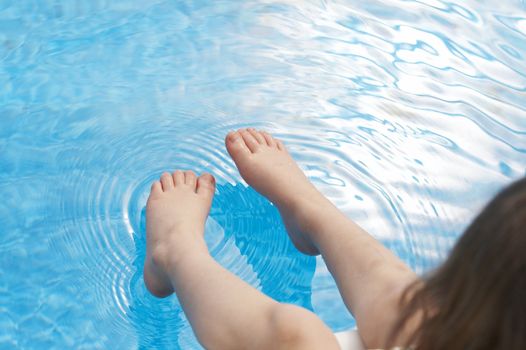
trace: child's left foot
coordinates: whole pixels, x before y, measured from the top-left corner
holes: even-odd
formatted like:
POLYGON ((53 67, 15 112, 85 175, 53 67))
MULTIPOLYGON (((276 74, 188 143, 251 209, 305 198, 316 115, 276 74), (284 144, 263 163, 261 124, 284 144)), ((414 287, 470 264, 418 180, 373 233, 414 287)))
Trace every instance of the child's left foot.
POLYGON ((197 249, 206 249, 204 238, 204 227, 210 208, 215 189, 215 181, 211 174, 204 174, 198 177, 191 171, 177 171, 172 174, 163 173, 160 180, 153 183, 146 210, 147 252, 144 268, 144 280, 149 292, 158 297, 165 297, 171 295, 174 290, 167 273, 167 267, 178 260, 182 255, 189 254, 197 249))

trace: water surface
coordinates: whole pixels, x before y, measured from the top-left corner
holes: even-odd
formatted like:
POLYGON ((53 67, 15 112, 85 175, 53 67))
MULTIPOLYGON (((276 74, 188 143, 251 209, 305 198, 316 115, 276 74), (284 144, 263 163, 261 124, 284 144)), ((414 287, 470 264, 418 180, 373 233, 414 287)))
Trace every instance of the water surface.
POLYGON ((148 295, 141 277, 145 250, 144 207, 151 182, 164 170, 189 169, 214 173, 218 187, 206 233, 211 252, 222 264, 259 289, 277 299, 311 308, 336 332, 354 325, 322 260, 299 255, 290 244, 275 208, 244 184, 222 144, 228 130, 249 126, 264 128, 282 139, 316 186, 350 216, 422 274, 444 260, 452 244, 480 208, 501 187, 526 173, 526 6, 522 1, 210 1, 52 1, 4 0, 0 2, 0 210, 0 348, 165 349, 200 349, 176 298, 158 300, 148 295))

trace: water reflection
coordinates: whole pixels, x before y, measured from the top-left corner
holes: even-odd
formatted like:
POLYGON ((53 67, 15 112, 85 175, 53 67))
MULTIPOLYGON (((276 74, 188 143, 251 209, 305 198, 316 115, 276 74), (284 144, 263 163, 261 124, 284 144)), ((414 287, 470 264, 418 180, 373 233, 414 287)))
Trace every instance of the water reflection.
POLYGON ((196 342, 175 298, 159 301, 147 295, 141 277, 144 240, 143 210, 150 184, 163 171, 178 168, 212 172, 218 180, 218 191, 208 226, 213 254, 226 266, 273 297, 312 308, 336 331, 353 326, 323 261, 300 256, 289 244, 275 208, 245 186, 223 146, 223 137, 229 130, 248 125, 266 129, 282 139, 310 178, 334 203, 391 248, 420 273, 437 265, 445 256, 458 235, 489 197, 505 184, 526 173, 526 21, 524 1, 327 1, 312 3, 293 1, 163 1, 91 2, 5 0, 0 5, 0 138, 0 223, 4 231, 0 243, 0 327, 10 335, 0 339, 0 348, 48 348, 57 343, 66 347, 127 348, 194 348, 196 342))

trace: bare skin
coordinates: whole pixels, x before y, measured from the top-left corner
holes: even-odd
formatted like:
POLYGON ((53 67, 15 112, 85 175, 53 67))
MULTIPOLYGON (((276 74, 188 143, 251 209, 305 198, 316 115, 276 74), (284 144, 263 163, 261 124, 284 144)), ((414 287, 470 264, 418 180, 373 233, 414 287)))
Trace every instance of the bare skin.
POLYGON ((197 178, 192 171, 177 171, 172 174, 165 173, 153 184, 147 206, 147 255, 144 267, 144 279, 147 287, 152 294, 159 297, 166 297, 175 291, 198 339, 203 346, 210 349, 338 349, 338 344, 330 329, 310 311, 293 305, 281 304, 263 294, 222 267, 209 256, 204 239, 204 224, 209 211, 215 187, 212 175, 204 174, 197 178))
POLYGON ((192 171, 185 172, 178 170, 172 174, 164 173, 159 181, 153 183, 147 206, 147 255, 144 270, 145 283, 151 293, 158 297, 165 297, 171 295, 174 291, 169 276, 163 269, 163 265, 170 256, 176 254, 185 254, 187 244, 205 246, 203 234, 205 221, 208 215, 215 189, 215 180, 211 174, 203 174, 198 179, 192 171))
MULTIPOLYGON (((277 206, 292 241, 299 250, 310 255, 321 254, 336 282, 347 307, 356 319, 360 335, 368 348, 380 348, 385 346, 390 331, 399 313, 398 299, 406 287, 417 278, 413 271, 390 251, 340 211, 325 197, 309 181, 287 151, 283 144, 266 133, 250 128, 227 134, 226 147, 245 181, 277 206)), ((409 327, 395 340, 403 346, 407 337, 418 324, 417 322, 409 327)))
MULTIPOLYGON (((210 258, 203 239, 204 223, 208 214, 214 190, 213 178, 206 173, 197 178, 192 172, 164 173, 160 181, 153 184, 147 207, 147 256, 144 269, 145 282, 151 293, 162 298, 175 291, 201 343, 207 347, 233 349, 238 348, 337 349, 338 345, 329 329, 313 314, 301 308, 278 303, 254 289, 221 267, 210 258)), ((392 253, 342 213, 310 183, 281 142, 267 133, 251 129, 243 129, 228 134, 225 141, 227 149, 245 181, 277 206, 293 243, 303 253, 311 255, 322 254, 335 280, 348 308, 356 318, 360 334, 368 348, 384 347, 389 330, 398 314, 398 299, 405 286, 416 278, 415 274, 392 253)), ((398 339, 402 345, 407 334, 400 334, 398 339)))

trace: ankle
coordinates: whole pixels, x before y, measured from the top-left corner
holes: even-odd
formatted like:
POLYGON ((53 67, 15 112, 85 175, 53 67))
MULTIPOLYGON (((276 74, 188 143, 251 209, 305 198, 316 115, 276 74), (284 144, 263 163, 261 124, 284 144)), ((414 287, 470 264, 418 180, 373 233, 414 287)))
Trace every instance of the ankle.
POLYGON ((177 239, 173 239, 158 245, 152 249, 152 263, 164 271, 168 271, 174 268, 184 260, 191 256, 203 254, 209 255, 206 243, 202 237, 192 237, 189 239, 178 237, 177 239))
POLYGON ((317 192, 300 198, 287 208, 282 211, 284 218, 288 218, 292 220, 297 228, 304 235, 308 237, 314 246, 319 249, 319 243, 327 227, 332 226, 345 216, 334 206, 330 200, 323 196, 320 192, 316 191, 317 192))
POLYGON ((301 218, 304 212, 310 209, 314 205, 318 203, 322 203, 325 199, 324 197, 312 184, 308 183, 308 186, 302 186, 305 187, 296 190, 290 193, 291 195, 287 197, 281 198, 280 202, 275 203, 278 208, 282 211, 289 213, 295 217, 301 218))

